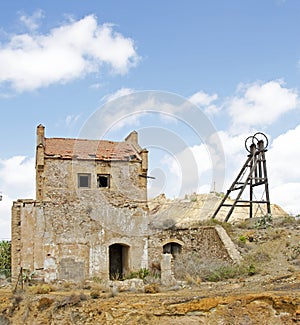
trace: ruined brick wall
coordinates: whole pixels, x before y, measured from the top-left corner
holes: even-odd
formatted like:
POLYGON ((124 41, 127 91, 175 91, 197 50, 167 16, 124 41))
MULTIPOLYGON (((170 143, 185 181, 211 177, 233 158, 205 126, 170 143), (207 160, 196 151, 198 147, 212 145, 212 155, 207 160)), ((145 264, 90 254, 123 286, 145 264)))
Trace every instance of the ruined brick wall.
POLYGON ((192 229, 179 229, 155 231, 149 238, 149 246, 148 250, 149 260, 149 266, 157 264, 163 251, 163 246, 168 243, 174 242, 182 245, 181 255, 190 252, 196 252, 203 256, 203 258, 210 258, 227 261, 232 261, 232 260, 225 246, 214 227, 199 227, 192 229))

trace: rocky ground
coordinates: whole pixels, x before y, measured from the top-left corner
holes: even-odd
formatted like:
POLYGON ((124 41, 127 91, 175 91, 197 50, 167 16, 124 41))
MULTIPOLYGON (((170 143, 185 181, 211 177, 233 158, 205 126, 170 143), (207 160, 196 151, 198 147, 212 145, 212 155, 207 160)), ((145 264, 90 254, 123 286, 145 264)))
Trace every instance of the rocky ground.
POLYGON ((112 287, 108 288, 97 279, 88 283, 76 284, 65 283, 41 286, 33 283, 22 290, 18 288, 16 292, 12 292, 12 287, 3 283, 0 292, 0 324, 154 324, 248 324, 268 324, 272 325, 287 324, 300 324, 300 222, 292 218, 283 217, 275 219, 268 225, 258 225, 258 220, 254 220, 233 226, 225 225, 227 231, 236 244, 244 259, 244 265, 252 265, 250 273, 235 274, 233 278, 221 277, 218 282, 211 282, 201 279, 201 275, 192 274, 177 286, 170 288, 163 287, 153 281, 143 287, 137 286, 128 289, 112 287))

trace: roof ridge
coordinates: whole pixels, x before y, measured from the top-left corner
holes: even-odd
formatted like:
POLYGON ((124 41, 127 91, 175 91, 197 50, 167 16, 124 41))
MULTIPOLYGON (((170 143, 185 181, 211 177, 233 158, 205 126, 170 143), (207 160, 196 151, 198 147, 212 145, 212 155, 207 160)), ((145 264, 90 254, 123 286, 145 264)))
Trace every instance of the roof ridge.
POLYGON ((77 138, 72 138, 56 137, 45 137, 45 140, 59 140, 57 139, 64 140, 71 140, 78 141, 76 140, 83 141, 94 141, 92 142, 103 141, 113 143, 127 143, 127 142, 123 140, 121 141, 115 141, 104 139, 93 139, 77 138))

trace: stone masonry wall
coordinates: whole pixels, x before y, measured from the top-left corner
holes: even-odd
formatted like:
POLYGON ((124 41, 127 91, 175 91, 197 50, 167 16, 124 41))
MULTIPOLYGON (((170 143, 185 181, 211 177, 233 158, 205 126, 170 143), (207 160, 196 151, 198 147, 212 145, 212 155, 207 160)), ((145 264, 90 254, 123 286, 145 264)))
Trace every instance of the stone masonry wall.
POLYGON ((149 249, 148 247, 149 263, 150 267, 157 265, 159 263, 160 257, 163 252, 163 246, 168 243, 173 242, 182 245, 181 255, 190 252, 197 252, 205 258, 219 259, 226 261, 232 261, 232 260, 217 231, 214 227, 199 227, 192 229, 178 229, 157 231, 149 237, 149 249))
POLYGON ((139 175, 141 162, 134 162, 127 164, 90 161, 76 161, 56 159, 44 159, 44 170, 41 176, 43 180, 41 190, 43 202, 35 201, 29 202, 22 200, 15 204, 13 210, 13 222, 14 249, 13 266, 15 270, 14 275, 21 266, 37 273, 47 281, 54 280, 58 278, 72 278, 76 280, 94 276, 109 279, 109 246, 116 243, 128 247, 126 266, 127 271, 148 267, 147 246, 148 208, 145 199, 145 181, 139 175), (96 179, 96 174, 111 174, 110 188, 97 188, 96 179), (78 173, 91 173, 91 188, 78 188, 78 173))
POLYGON ((43 176, 43 182, 42 186, 43 200, 52 200, 57 191, 67 197, 68 199, 78 195, 80 191, 102 191, 105 196, 106 193, 106 200, 111 200, 112 204, 140 203, 146 206, 147 196, 147 191, 145 178, 140 176, 142 174, 141 161, 119 162, 106 162, 91 160, 66 160, 49 158, 45 160, 43 176), (78 188, 78 174, 91 174, 91 183, 89 189, 78 188), (110 175, 110 184, 109 188, 97 188, 97 174, 106 174, 110 175), (59 190, 66 190, 63 193, 59 190))

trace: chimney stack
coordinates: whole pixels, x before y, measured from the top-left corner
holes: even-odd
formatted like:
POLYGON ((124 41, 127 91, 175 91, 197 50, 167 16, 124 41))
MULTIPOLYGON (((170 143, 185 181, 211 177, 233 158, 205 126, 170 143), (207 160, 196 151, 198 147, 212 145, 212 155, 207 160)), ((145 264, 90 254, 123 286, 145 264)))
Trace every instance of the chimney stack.
POLYGON ((45 133, 44 131, 45 127, 41 124, 39 124, 37 128, 37 146, 41 146, 40 145, 44 146, 44 133, 45 133))

